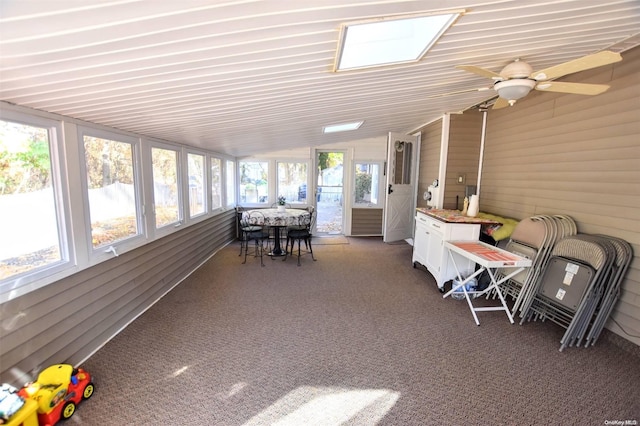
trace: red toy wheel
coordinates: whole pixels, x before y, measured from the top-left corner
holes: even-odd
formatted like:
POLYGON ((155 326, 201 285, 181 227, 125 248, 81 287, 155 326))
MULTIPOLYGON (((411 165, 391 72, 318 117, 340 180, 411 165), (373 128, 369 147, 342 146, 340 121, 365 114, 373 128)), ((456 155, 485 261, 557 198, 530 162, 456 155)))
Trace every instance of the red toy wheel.
POLYGON ((83 398, 84 400, 88 399, 93 395, 95 388, 94 389, 94 385, 91 381, 90 383, 88 383, 84 389, 83 394, 83 398))
POLYGON ((63 419, 67 419, 69 418, 75 413, 76 407, 75 403, 71 401, 68 401, 64 406, 61 413, 63 419))

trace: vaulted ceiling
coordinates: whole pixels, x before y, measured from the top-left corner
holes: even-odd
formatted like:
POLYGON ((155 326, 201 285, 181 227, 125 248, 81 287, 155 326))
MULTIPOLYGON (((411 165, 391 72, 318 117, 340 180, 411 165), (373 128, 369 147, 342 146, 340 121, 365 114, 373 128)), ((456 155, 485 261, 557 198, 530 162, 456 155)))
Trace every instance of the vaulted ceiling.
POLYGON ((636 0, 605 1, 577 0, 537 1, 515 0, 365 0, 195 0, 173 1, 143 0, 1 0, 0 5, 0 100, 145 135, 236 156, 254 155, 263 152, 385 136, 388 131, 410 133, 448 112, 459 112, 496 96, 494 90, 476 91, 491 86, 491 80, 454 68, 460 64, 473 64, 497 72, 516 58, 526 60, 536 71, 606 49, 621 53, 640 43, 640 2, 636 0), (464 13, 419 63, 332 73, 341 24, 406 14, 429 13, 464 9, 464 13), (364 119, 360 130, 323 135, 322 126, 364 119))

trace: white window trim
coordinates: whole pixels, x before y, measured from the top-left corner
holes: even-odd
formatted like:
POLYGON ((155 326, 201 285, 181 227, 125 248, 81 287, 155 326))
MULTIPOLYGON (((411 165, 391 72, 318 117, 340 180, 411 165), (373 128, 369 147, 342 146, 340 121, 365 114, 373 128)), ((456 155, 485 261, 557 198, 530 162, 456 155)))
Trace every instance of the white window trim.
POLYGON ((139 138, 84 126, 78 126, 78 139, 81 180, 83 195, 86 249, 89 257, 89 264, 93 265, 120 255, 143 245, 148 241, 145 232, 145 227, 143 210, 142 179, 140 163, 141 144, 139 138), (90 207, 88 197, 88 187, 84 145, 84 136, 94 137, 119 142, 132 144, 133 152, 133 162, 134 184, 136 215, 138 234, 105 246, 94 248, 92 242, 90 207))
POLYGON ((351 184, 353 189, 351 197, 352 208, 367 208, 380 209, 384 207, 384 194, 385 176, 384 161, 380 160, 353 160, 351 170, 351 184), (370 202, 366 203, 357 203, 355 199, 356 182, 355 181, 356 177, 355 168, 356 164, 377 164, 379 168, 378 181, 379 194, 377 203, 370 202))
MULTIPOLYGON (((309 205, 313 205, 313 198, 310 199, 310 189, 311 187, 310 182, 312 179, 311 175, 313 171, 311 164, 311 159, 299 159, 301 158, 293 159, 279 159, 274 160, 275 180, 275 185, 273 195, 273 200, 270 205, 276 202, 279 194, 277 193, 278 189, 278 163, 297 163, 306 164, 307 168, 307 177, 305 182, 307 186, 307 203, 295 202, 290 202, 291 206, 294 208, 304 207, 309 205)), ((271 200, 272 196, 270 195, 269 199, 271 200)))
POLYGON ((207 171, 208 178, 206 183, 207 185, 205 189, 207 196, 208 215, 215 214, 224 210, 225 206, 225 178, 224 174, 225 170, 225 159, 217 155, 207 154, 206 159, 205 167, 207 171), (212 192, 213 178, 213 174, 211 170, 213 161, 214 159, 220 161, 220 191, 221 189, 220 207, 213 207, 213 197, 212 192))
POLYGON ((239 173, 238 166, 238 159, 233 159, 221 157, 223 162, 222 167, 223 190, 223 206, 226 206, 227 209, 233 209, 238 203, 238 181, 237 177, 239 173), (233 190, 233 199, 231 201, 227 190, 229 187, 227 180, 229 173, 233 176, 234 181, 232 186, 233 190), (229 162, 233 162, 233 170, 228 171, 229 162))
POLYGON ((0 304, 40 288, 77 271, 76 260, 76 252, 71 232, 70 205, 65 154, 63 139, 62 122, 34 115, 30 115, 4 108, 0 109, 0 118, 6 121, 16 122, 26 125, 48 129, 49 138, 51 169, 51 175, 58 227, 61 260, 53 264, 12 276, 0 282, 0 304))
MULTIPOLYGON (((0 304, 32 292, 113 257, 112 252, 105 256, 93 255, 88 199, 85 191, 86 177, 79 179, 85 169, 84 143, 80 128, 88 130, 88 135, 124 142, 136 142, 134 149, 134 170, 136 182, 138 209, 141 235, 117 242, 121 247, 115 250, 120 254, 177 231, 193 222, 185 223, 184 189, 186 185, 182 174, 185 158, 184 150, 196 150, 191 147, 125 132, 51 113, 28 109, 0 101, 0 119, 50 129, 51 178, 53 183, 62 260, 57 263, 9 277, 0 282, 0 304), (153 147, 177 151, 179 210, 180 223, 155 229, 153 182, 151 151, 153 147)), ((222 175, 223 207, 197 217, 200 221, 205 220, 223 212, 234 209, 238 202, 239 158, 209 151, 199 151, 209 157, 222 159, 222 175), (233 165, 231 172, 235 179, 233 186, 235 201, 230 203, 227 194, 227 169, 229 160, 233 165)), ((210 178, 207 178, 207 193, 210 193, 210 178)))
POLYGON ((185 223, 184 183, 183 174, 183 147, 154 140, 143 140, 143 164, 148 165, 148 170, 143 171, 143 179, 148 183, 148 195, 145 199, 145 208, 147 229, 150 235, 155 239, 171 234, 184 227, 185 223), (153 174, 152 151, 153 148, 172 150, 177 153, 177 161, 178 193, 177 198, 179 201, 178 206, 179 208, 178 221, 158 228, 156 226, 154 185, 153 174))
POLYGON ((275 161, 266 159, 250 158, 252 159, 244 159, 236 160, 236 174, 237 204, 244 207, 253 208, 253 207, 258 208, 270 207, 276 200, 275 192, 276 188, 275 177, 274 167, 275 161), (267 201, 263 203, 251 203, 243 202, 239 199, 241 195, 240 190, 241 177, 240 175, 241 171, 240 162, 267 163, 268 170, 267 171, 267 201))
POLYGON ((184 212, 185 222, 188 224, 198 222, 209 217, 210 213, 211 198, 210 189, 210 172, 209 167, 210 165, 207 152, 196 150, 189 148, 185 148, 182 158, 184 163, 182 169, 183 170, 182 181, 186 184, 183 188, 183 196, 182 201, 184 205, 184 212), (204 178, 203 182, 204 208, 202 212, 192 216, 190 211, 189 188, 189 169, 188 158, 189 154, 202 156, 203 160, 203 164, 204 178))

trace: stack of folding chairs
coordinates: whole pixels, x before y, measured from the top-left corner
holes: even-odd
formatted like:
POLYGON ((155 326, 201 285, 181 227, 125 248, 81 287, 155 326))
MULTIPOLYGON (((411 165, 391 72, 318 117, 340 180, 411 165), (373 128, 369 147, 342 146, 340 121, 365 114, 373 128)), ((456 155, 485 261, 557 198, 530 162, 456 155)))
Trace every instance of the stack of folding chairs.
POLYGON ((562 237, 554 246, 542 272, 529 289, 529 296, 525 297, 520 306, 522 321, 538 320, 549 320, 565 328, 566 332, 561 340, 560 352, 567 346, 594 345, 619 296, 621 283, 632 258, 632 247, 623 240, 607 236, 583 234, 562 237))
MULTIPOLYGON (((532 266, 501 284, 500 288, 504 295, 510 297, 515 300, 512 310, 514 314, 524 306, 529 304, 535 294, 537 281, 545 267, 555 243, 562 238, 577 234, 577 229, 575 222, 568 216, 559 216, 539 215, 524 219, 518 223, 505 247, 506 250, 531 260, 532 266)), ((497 271, 498 278, 506 276, 509 271, 503 271, 497 271)))

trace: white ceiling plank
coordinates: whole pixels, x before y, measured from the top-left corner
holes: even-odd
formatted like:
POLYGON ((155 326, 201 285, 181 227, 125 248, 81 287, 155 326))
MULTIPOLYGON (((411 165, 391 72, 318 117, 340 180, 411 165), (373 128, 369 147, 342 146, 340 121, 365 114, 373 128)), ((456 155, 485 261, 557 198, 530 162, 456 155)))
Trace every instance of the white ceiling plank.
POLYGON ((460 111, 496 96, 490 80, 454 68, 461 64, 475 65, 497 72, 516 58, 527 61, 536 71, 612 47, 622 52, 640 44, 640 3, 636 0, 587 1, 453 0, 423 1, 401 0, 308 0, 297 2, 282 0, 191 0, 184 2, 141 0, 111 0, 88 2, 81 0, 59 0, 34 4, 30 2, 0 2, 0 100, 158 138, 232 155, 247 156, 266 151, 382 137, 389 131, 407 132, 440 117, 443 113, 460 111), (332 73, 341 24, 408 14, 433 13, 465 8, 465 12, 418 63, 332 73), (361 129, 343 134, 322 135, 321 126, 364 119, 361 129))

